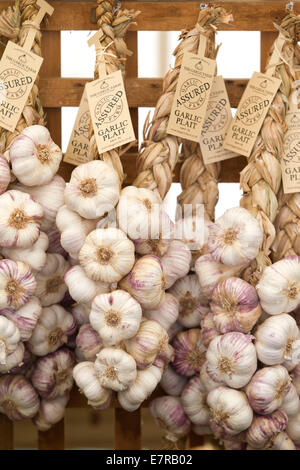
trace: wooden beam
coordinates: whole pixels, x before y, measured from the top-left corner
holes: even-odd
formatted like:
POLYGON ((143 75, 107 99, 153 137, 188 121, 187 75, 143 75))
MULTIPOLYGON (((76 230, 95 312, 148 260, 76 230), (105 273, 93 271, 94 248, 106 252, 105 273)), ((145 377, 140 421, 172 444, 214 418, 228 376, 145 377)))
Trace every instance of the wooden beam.
POLYGON ((45 432, 38 432, 38 450, 64 450, 65 442, 65 435, 64 420, 61 421, 45 432))
POLYGON ((0 450, 11 450, 14 448, 13 435, 13 423, 6 415, 2 414, 0 414, 0 450))
POLYGON ((121 408, 115 408, 115 450, 137 450, 141 449, 141 411, 140 409, 134 412, 130 413, 126 411, 121 408))

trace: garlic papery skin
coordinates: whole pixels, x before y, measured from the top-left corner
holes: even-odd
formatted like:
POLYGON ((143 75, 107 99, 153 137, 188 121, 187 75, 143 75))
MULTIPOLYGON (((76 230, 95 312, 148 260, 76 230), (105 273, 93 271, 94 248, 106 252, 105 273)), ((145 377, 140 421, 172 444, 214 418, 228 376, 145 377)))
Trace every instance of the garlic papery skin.
POLYGON ((180 438, 185 436, 189 433, 191 426, 190 420, 185 413, 183 407, 179 398, 168 396, 164 396, 152 400, 149 406, 149 410, 157 425, 164 430, 166 439, 175 442, 180 438))
POLYGON ((42 398, 51 399, 61 396, 70 391, 73 385, 73 379, 72 370, 75 364, 74 354, 67 348, 63 348, 44 357, 38 359, 34 366, 34 368, 31 379, 33 385, 42 398))
POLYGON ((80 264, 83 268, 89 278, 95 281, 100 281, 110 283, 120 281, 132 268, 135 262, 134 249, 134 244, 126 237, 125 233, 118 229, 114 228, 98 229, 91 232, 87 237, 84 244, 81 249, 79 255, 80 264))
POLYGON ((3 316, 0 316, 0 364, 6 364, 7 358, 8 355, 15 351, 17 347, 20 340, 20 333, 18 329, 14 323, 10 320, 3 316))
POLYGON ((300 301, 300 257, 295 256, 283 259, 264 269, 262 276, 257 286, 257 290, 263 310, 270 315, 277 315, 283 313, 289 313, 296 309, 300 301))
POLYGON ((72 267, 65 273, 64 280, 68 288, 69 292, 71 296, 76 302, 81 303, 87 303, 92 302, 97 295, 106 293, 110 291, 110 288, 108 284, 99 281, 97 282, 92 280, 88 278, 84 270, 81 266, 77 265, 72 267))
POLYGON ((249 383, 246 388, 246 393, 251 406, 256 413, 263 415, 270 414, 281 406, 286 395, 291 387, 291 379, 286 369, 280 365, 275 366, 266 367, 257 371, 249 383))
POLYGON ((291 417, 289 417, 288 422, 286 429, 286 431, 288 435, 296 445, 300 445, 300 412, 299 410, 296 414, 291 417))
POLYGON ((245 209, 241 207, 238 207, 227 210, 214 224, 209 225, 208 251, 216 261, 229 266, 237 266, 252 261, 258 255, 263 239, 263 231, 258 221, 245 209))
POLYGON ((209 425, 210 412, 208 407, 206 403, 207 392, 200 378, 196 376, 190 379, 188 383, 184 389, 181 396, 181 401, 185 412, 188 417, 193 424, 198 425, 209 425))
POLYGON ((41 205, 36 202, 30 195, 16 190, 10 190, 0 196, 0 246, 5 247, 28 248, 35 243, 39 236, 41 219, 44 213, 41 205))
POLYGON ((203 343, 207 348, 211 341, 211 340, 217 336, 219 336, 219 333, 216 328, 215 325, 213 318, 214 316, 212 312, 208 312, 202 317, 200 321, 201 335, 201 339, 203 343))
POLYGON ((46 184, 39 186, 29 187, 19 184, 12 185, 12 189, 15 189, 28 194, 32 196, 36 202, 42 206, 44 213, 43 217, 41 221, 41 230, 46 232, 50 230, 55 223, 57 213, 60 208, 64 203, 64 193, 66 184, 63 178, 59 175, 55 175, 53 179, 46 184))
POLYGON ((96 228, 97 221, 93 220, 88 220, 83 218, 78 214, 74 211, 70 210, 65 204, 64 206, 60 207, 57 213, 56 220, 56 224, 58 228, 61 233, 61 243, 62 247, 66 250, 73 259, 78 259, 78 254, 84 243, 87 236, 90 232, 96 228))
POLYGON ((135 336, 139 329, 142 316, 142 309, 139 303, 129 294, 125 291, 121 290, 117 290, 106 294, 101 294, 95 297, 93 301, 89 319, 92 326, 97 332, 105 345, 110 346, 114 346, 120 344, 122 341, 127 340, 135 336))
POLYGON ((200 370, 200 376, 202 383, 206 390, 208 392, 220 386, 221 385, 226 385, 225 382, 218 382, 214 379, 215 375, 210 369, 209 364, 208 366, 207 360, 202 366, 200 370))
POLYGON ((299 345, 299 330, 295 320, 289 314, 280 314, 275 316, 271 316, 261 324, 258 327, 254 334, 256 339, 255 344, 258 358, 263 364, 270 365, 282 364, 287 360, 293 360, 295 366, 300 362, 299 345))
POLYGON ((245 333, 249 333, 257 322, 262 312, 257 293, 255 288, 243 280, 235 277, 231 277, 218 283, 213 292, 210 307, 213 314, 214 323, 218 331, 223 334, 233 331, 245 333))
POLYGON ((231 332, 215 338, 210 342, 206 355, 209 371, 214 371, 214 380, 226 383, 229 387, 236 388, 242 388, 248 383, 255 372, 257 368, 257 360, 256 351, 252 341, 252 336, 237 332, 231 332))
POLYGON ((24 305, 33 295, 36 289, 36 280, 28 265, 22 262, 17 262, 6 259, 0 260, 0 309, 8 308, 17 309, 24 305))
POLYGON ((272 447, 273 441, 277 434, 285 430, 288 422, 288 418, 286 414, 280 409, 279 409, 268 415, 264 416, 254 416, 253 420, 250 427, 247 431, 246 438, 247 442, 252 448, 257 449, 266 449, 272 447))
POLYGON ((27 186, 33 186, 42 185, 48 183, 57 172, 62 158, 62 153, 59 147, 53 141, 47 128, 39 125, 34 125, 26 128, 15 138, 10 148, 9 154, 12 166, 12 171, 21 183, 27 186))
POLYGON ((8 375, 10 374, 0 377, 0 412, 4 414, 13 421, 16 421, 28 418, 33 418, 38 411, 40 403, 38 395, 29 381, 25 379, 22 375, 8 375))
POLYGON ((165 392, 169 395, 174 396, 180 396, 187 382, 187 380, 185 377, 181 376, 175 372, 171 365, 169 365, 163 374, 160 383, 160 385, 165 392))
POLYGON ((51 427, 59 422, 63 419, 65 412, 66 407, 70 397, 68 393, 63 396, 60 396, 52 400, 42 399, 40 405, 39 411, 37 415, 33 419, 33 424, 37 427, 39 431, 43 432, 48 431, 51 427))
POLYGON ((143 309, 149 310, 157 308, 164 299, 165 293, 165 278, 162 265, 160 259, 153 255, 146 255, 138 259, 130 273, 120 282, 120 287, 128 292, 139 302, 143 309))
POLYGON ((101 385, 98 376, 94 367, 94 363, 88 361, 86 362, 82 362, 76 365, 73 370, 73 377, 80 391, 85 395, 88 400, 88 404, 92 406, 93 408, 101 410, 107 409, 110 405, 112 398, 112 391, 104 388, 101 385))
POLYGON ((249 404, 246 396, 243 392, 229 388, 221 386, 209 392, 207 396, 207 404, 210 410, 211 415, 210 422, 215 437, 228 438, 228 436, 235 436, 250 427, 253 417, 253 412, 249 404))
POLYGON ((103 343, 98 333, 93 329, 91 325, 87 323, 81 326, 76 336, 76 358, 80 357, 80 360, 89 361, 95 361, 97 355, 103 348, 103 343))
POLYGON ((201 340, 201 333, 200 329, 189 329, 191 330, 184 331, 177 334, 172 343, 175 356, 172 365, 175 371, 180 375, 190 377, 198 373, 205 360, 206 349, 201 340))
POLYGON ((120 391, 125 390, 135 381, 137 374, 137 370, 135 360, 128 354, 124 350, 116 348, 104 348, 97 354, 97 358, 94 365, 95 369, 101 385, 105 388, 111 389, 115 391, 120 391))
POLYGON ((9 165, 5 157, 1 155, 0 156, 0 194, 3 194, 6 190, 10 183, 11 178, 9 165))
POLYGON ((64 281, 64 277, 70 266, 68 262, 64 258, 64 257, 58 254, 47 254, 46 264, 42 270, 36 274, 37 287, 35 293, 40 300, 43 307, 46 307, 60 302, 64 297, 67 290, 67 286, 64 281))
POLYGON ((1 252, 5 257, 14 261, 21 261, 27 264, 34 271, 40 271, 45 266, 47 258, 46 252, 49 245, 49 241, 48 237, 44 232, 40 232, 40 234, 38 238, 34 244, 28 248, 2 248, 1 252))
POLYGON ((273 440, 271 450, 296 450, 296 449, 295 445, 286 432, 282 432, 278 434, 277 434, 273 440))
POLYGON ((158 355, 159 355, 168 348, 169 339, 166 331, 160 324, 155 321, 143 319, 135 336, 125 342, 126 351, 133 357, 136 362, 139 369, 144 369, 152 365, 158 355))
POLYGON ((298 396, 296 388, 295 388, 292 383, 288 391, 284 397, 282 402, 281 409, 286 413, 288 417, 295 415, 299 411, 300 407, 300 403, 299 396, 298 396))
POLYGON ((143 313, 146 318, 150 320, 153 320, 159 323, 165 330, 169 330, 170 327, 177 321, 179 312, 179 304, 178 300, 174 296, 169 293, 166 293, 163 300, 160 304, 156 309, 144 310, 143 313))
POLYGON ((13 369, 20 369, 23 365, 24 358, 25 352, 25 348, 24 343, 20 342, 17 345, 16 349, 6 357, 5 365, 0 363, 0 374, 12 373, 17 374, 21 373, 21 371, 16 371, 13 369))
POLYGON ((72 315, 59 305, 53 305, 50 307, 43 308, 40 317, 36 326, 28 343, 28 347, 31 352, 37 356, 44 356, 56 350, 68 341, 68 337, 74 334, 77 325, 72 315))
POLYGON ((131 386, 126 390, 118 393, 118 398, 119 402, 123 408, 127 411, 132 412, 138 409, 143 402, 150 396, 160 382, 162 375, 162 369, 153 365, 146 369, 137 371, 137 376, 135 380, 131 386))
POLYGON ((190 269, 191 261, 192 256, 190 250, 184 242, 180 240, 171 241, 167 251, 161 258, 163 268, 165 275, 166 285, 166 289, 168 289, 179 279, 187 275, 190 269))
POLYGON ((118 174, 111 166, 104 162, 99 160, 95 160, 76 167, 72 172, 70 181, 65 190, 65 203, 68 208, 76 212, 82 217, 89 219, 97 219, 113 209, 119 200, 120 191, 118 174))
POLYGON ((179 311, 178 322, 186 328, 198 327, 200 324, 200 320, 208 311, 207 301, 201 289, 196 275, 192 274, 179 279, 172 287, 169 292, 176 297, 179 303, 179 311))
POLYGON ((78 326, 80 326, 89 322, 89 317, 91 308, 91 304, 78 304, 71 309, 72 314, 78 326))
POLYGON ((36 297, 31 297, 31 299, 24 305, 15 311, 10 309, 5 309, 0 311, 0 315, 3 315, 9 319, 15 324, 18 329, 20 333, 20 341, 27 341, 29 340, 41 314, 42 310, 42 307, 38 298, 36 297))

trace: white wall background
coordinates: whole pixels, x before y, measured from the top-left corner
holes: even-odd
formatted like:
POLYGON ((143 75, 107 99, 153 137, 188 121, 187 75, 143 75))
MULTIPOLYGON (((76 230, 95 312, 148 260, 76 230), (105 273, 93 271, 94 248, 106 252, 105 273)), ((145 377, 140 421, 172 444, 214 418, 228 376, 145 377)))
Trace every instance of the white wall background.
MULTIPOLYGON (((218 73, 227 78, 249 78, 254 71, 259 71, 260 63, 260 36, 259 32, 226 31, 217 33, 217 42, 222 44, 218 57, 218 73)), ((172 53, 178 42, 179 32, 158 32, 148 31, 138 33, 139 55, 139 77, 163 77, 166 72, 173 64, 173 58, 172 53)), ((62 77, 71 77, 92 78, 94 71, 95 53, 93 49, 88 47, 87 40, 93 32, 79 31, 62 31, 62 77)), ((221 215, 226 209, 238 205, 241 193, 238 184, 221 183, 219 186, 220 196, 216 211, 217 217, 221 215)), ((63 139, 62 143, 63 151, 66 150, 76 116, 77 108, 62 108, 62 133, 63 139)), ((175 214, 176 197, 181 191, 180 184, 177 183, 173 185, 166 199, 169 213, 175 214)), ((152 108, 143 108, 139 110, 140 124, 140 141, 142 136, 143 123, 148 112, 152 108)))

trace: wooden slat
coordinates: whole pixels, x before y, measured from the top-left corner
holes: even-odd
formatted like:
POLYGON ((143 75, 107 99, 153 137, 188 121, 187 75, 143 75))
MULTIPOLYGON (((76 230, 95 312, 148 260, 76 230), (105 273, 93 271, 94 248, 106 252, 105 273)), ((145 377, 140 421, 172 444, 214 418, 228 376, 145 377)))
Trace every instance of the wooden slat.
POLYGON ((13 422, 8 419, 5 415, 1 414, 0 415, 0 450, 11 450, 14 448, 13 439, 13 422))
POLYGON ((261 56, 260 61, 261 71, 264 73, 267 60, 271 47, 275 40, 278 35, 276 32, 261 32, 260 53, 261 56))
POLYGON ((141 449, 141 413, 140 409, 136 411, 131 413, 127 412, 121 408, 115 408, 115 450, 137 450, 141 449))
POLYGON ((49 431, 43 432, 38 432, 38 450, 64 450, 65 443, 64 424, 64 419, 57 424, 52 427, 49 431))

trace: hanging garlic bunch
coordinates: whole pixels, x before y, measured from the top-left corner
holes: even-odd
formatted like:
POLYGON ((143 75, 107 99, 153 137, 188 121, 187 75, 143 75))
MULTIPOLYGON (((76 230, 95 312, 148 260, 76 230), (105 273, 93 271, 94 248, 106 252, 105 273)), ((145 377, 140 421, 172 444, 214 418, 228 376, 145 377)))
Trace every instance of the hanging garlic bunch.
POLYGON ((149 406, 149 411, 154 418, 157 425, 164 430, 165 435, 165 439, 172 442, 176 442, 180 438, 188 435, 191 425, 190 421, 184 410, 179 398, 168 396, 164 396, 154 399, 149 406))
POLYGON ((73 376, 75 381, 81 392, 85 395, 88 400, 88 404, 97 409, 107 409, 110 405, 112 398, 113 391, 103 388, 100 382, 95 369, 93 362, 81 362, 74 367, 73 372, 73 376))

